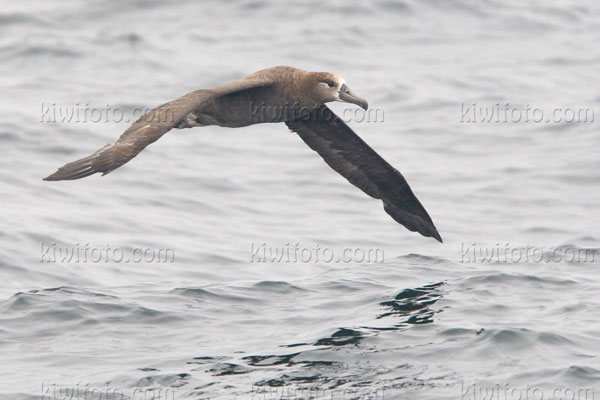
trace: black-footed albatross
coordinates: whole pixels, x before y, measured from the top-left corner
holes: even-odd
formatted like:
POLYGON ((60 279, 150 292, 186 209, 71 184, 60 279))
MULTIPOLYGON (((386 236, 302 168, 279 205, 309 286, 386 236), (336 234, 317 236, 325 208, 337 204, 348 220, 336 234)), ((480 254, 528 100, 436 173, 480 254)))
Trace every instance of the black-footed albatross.
POLYGON ((125 131, 114 144, 108 144, 89 156, 65 165, 44 180, 50 181, 78 179, 100 172, 104 175, 123 165, 171 129, 213 125, 228 127, 241 127, 259 123, 283 122, 324 159, 327 164, 351 183, 370 196, 383 201, 384 209, 393 219, 412 231, 416 231, 424 236, 443 241, 429 215, 414 194, 401 173, 384 160, 324 104, 333 101, 353 103, 367 110, 369 103, 352 92, 341 77, 327 72, 309 72, 287 66, 279 66, 258 71, 242 79, 220 87, 195 91, 157 107, 140 118, 125 131))

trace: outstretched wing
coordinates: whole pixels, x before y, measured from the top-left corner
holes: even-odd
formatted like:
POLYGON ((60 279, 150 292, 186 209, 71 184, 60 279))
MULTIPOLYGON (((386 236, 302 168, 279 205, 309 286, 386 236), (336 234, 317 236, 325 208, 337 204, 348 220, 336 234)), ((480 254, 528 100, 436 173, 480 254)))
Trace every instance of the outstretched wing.
POLYGON ((298 134, 307 145, 318 153, 330 167, 343 176, 351 183, 370 196, 383 201, 384 209, 392 218, 412 231, 416 231, 425 236, 435 238, 442 243, 442 239, 428 214, 414 194, 401 173, 389 164, 370 147, 347 125, 324 104, 311 112, 309 116, 286 122, 287 126, 298 134))
POLYGON ((60 168, 53 174, 43 179, 50 181, 79 179, 97 173, 105 175, 129 161, 142 151, 145 147, 157 140, 168 131, 178 126, 186 126, 185 119, 192 113, 197 113, 219 97, 272 84, 273 81, 252 79, 235 82, 215 89, 195 91, 170 102, 157 107, 140 118, 125 131, 114 144, 108 144, 89 156, 67 164, 60 168))

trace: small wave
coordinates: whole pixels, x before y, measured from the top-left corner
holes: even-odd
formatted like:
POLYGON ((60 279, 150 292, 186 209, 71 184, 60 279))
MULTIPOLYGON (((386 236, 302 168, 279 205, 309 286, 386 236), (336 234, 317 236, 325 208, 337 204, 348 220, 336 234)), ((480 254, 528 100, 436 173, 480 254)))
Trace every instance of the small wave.
POLYGON ((0 14, 0 26, 13 25, 31 25, 42 26, 48 24, 42 19, 38 18, 31 14, 19 13, 7 13, 5 14, 0 14))
POLYGON ((379 9, 384 12, 391 12, 401 14, 409 14, 412 12, 412 8, 406 2, 402 1, 393 1, 385 0, 381 1, 375 2, 375 6, 379 9))
POLYGON ((322 338, 313 343, 316 346, 338 346, 355 345, 361 342, 365 337, 374 335, 373 331, 365 330, 354 329, 344 328, 340 328, 330 336, 325 338, 322 338))
POLYGON ((421 254, 411 253, 406 255, 397 257, 397 259, 403 260, 407 260, 408 264, 429 265, 434 264, 436 265, 452 263, 453 262, 442 257, 421 254))
POLYGON ((400 321, 393 325, 396 327, 405 327, 408 325, 416 325, 432 323, 434 314, 438 311, 429 308, 434 304, 443 296, 438 290, 446 283, 442 282, 432 284, 413 289, 406 289, 396 295, 393 300, 381 302, 380 305, 389 309, 376 317, 380 319, 389 317, 400 318, 400 321))
MULTIPOLYGON (((83 56, 82 52, 74 50, 71 48, 67 48, 55 46, 43 45, 21 45, 18 47, 14 47, 7 49, 11 51, 13 56, 23 58, 37 58, 35 57, 44 58, 48 57, 51 58, 78 58, 83 56)), ((7 50, 3 48, 3 52, 7 50)))
POLYGON ((561 375, 565 378, 573 378, 584 381, 589 382, 596 381, 594 382, 600 381, 600 370, 591 367, 572 365, 562 371, 561 375))
POLYGON ((234 375, 245 374, 252 372, 246 367, 241 365, 230 363, 218 363, 214 364, 210 369, 206 370, 216 376, 234 375))
POLYGON ((300 354, 300 351, 295 353, 288 354, 282 355, 267 355, 259 356, 261 355, 246 356, 242 358, 246 360, 249 365, 256 366, 266 366, 285 365, 293 365, 292 359, 300 354))
POLYGON ((255 0, 250 0, 252 1, 248 1, 241 5, 241 7, 245 10, 251 11, 255 11, 262 10, 270 6, 267 2, 255 0))
POLYGON ((245 296, 231 294, 219 293, 210 290, 206 288, 194 287, 190 287, 188 288, 177 288, 171 291, 171 293, 201 301, 215 301, 229 304, 234 303, 248 304, 249 303, 264 303, 264 301, 256 298, 245 296))
POLYGON ((263 290, 280 293, 283 294, 287 294, 295 292, 305 292, 306 290, 283 281, 262 281, 253 285, 253 288, 263 290))
POLYGON ((4 323, 9 323, 15 331, 25 335, 60 335, 66 326, 85 328, 94 328, 100 325, 112 326, 125 324, 129 325, 163 323, 170 323, 183 319, 171 312, 162 311, 143 306, 133 302, 123 300, 115 296, 68 287, 57 287, 16 293, 5 302, 0 303, 0 308, 5 316, 11 316, 4 319, 4 323), (37 323, 39 329, 32 332, 29 328, 33 320, 37 323))
POLYGON ((158 385, 165 387, 170 387, 174 388, 183 386, 187 384, 191 377, 191 375, 186 373, 181 373, 177 374, 153 375, 142 378, 133 384, 134 387, 149 387, 153 386, 158 385))
POLYGON ((45 400, 49 398, 46 396, 31 395, 27 394, 19 393, 3 393, 5 394, 0 394, 0 400, 45 400))
POLYGON ((576 284, 575 280, 567 279, 562 279, 553 277, 516 273, 512 274, 502 273, 493 273, 491 274, 479 275, 468 278, 461 282, 461 286, 471 287, 475 283, 509 284, 520 283, 526 284, 528 285, 533 282, 537 283, 561 286, 572 285, 576 284))

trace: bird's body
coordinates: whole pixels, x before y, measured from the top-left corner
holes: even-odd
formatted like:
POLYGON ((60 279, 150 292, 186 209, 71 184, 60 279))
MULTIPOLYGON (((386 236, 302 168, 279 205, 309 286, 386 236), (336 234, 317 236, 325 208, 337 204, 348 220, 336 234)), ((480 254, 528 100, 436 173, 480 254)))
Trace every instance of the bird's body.
POLYGON ((121 166, 170 130, 214 125, 226 127, 241 127, 261 123, 274 123, 283 122, 294 131, 314 150, 321 155, 328 165, 370 196, 382 200, 387 213, 410 230, 442 241, 431 219, 400 173, 384 160, 359 137, 324 104, 331 101, 343 101, 353 103, 367 109, 367 102, 353 93, 341 77, 327 72, 309 72, 290 67, 281 66, 258 71, 242 79, 217 88, 197 90, 156 108, 143 116, 124 132, 114 144, 107 145, 89 156, 65 165, 44 180, 70 180, 84 177, 100 172, 104 175, 121 166))

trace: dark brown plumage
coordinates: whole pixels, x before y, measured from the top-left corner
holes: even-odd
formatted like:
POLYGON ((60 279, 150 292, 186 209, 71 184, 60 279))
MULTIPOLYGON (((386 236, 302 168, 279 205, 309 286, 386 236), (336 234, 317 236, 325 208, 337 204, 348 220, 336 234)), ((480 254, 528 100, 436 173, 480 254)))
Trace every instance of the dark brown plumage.
POLYGON ((285 122, 289 128, 297 133, 307 145, 321 155, 327 164, 354 185, 370 196, 383 201, 385 211, 395 220, 409 229, 443 242, 427 212, 413 193, 403 176, 382 158, 359 137, 323 103, 333 101, 351 102, 367 109, 367 102, 353 93, 339 76, 330 73, 309 72, 289 67, 273 67, 250 75, 240 80, 218 88, 198 90, 156 108, 138 120, 120 136, 116 143, 107 145, 89 156, 65 165, 53 174, 43 179, 50 181, 79 179, 97 173, 107 174, 127 162, 169 130, 212 125, 231 127, 241 127, 258 123, 285 122))

